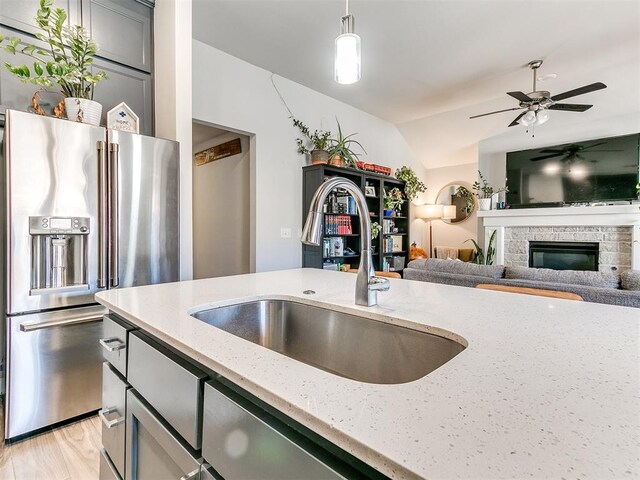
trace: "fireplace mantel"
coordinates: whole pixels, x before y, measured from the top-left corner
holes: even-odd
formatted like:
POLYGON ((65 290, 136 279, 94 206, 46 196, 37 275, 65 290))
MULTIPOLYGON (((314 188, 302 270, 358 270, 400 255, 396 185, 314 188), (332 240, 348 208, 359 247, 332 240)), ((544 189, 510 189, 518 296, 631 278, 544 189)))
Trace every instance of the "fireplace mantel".
POLYGON ((483 224, 480 231, 484 230, 485 245, 487 245, 489 237, 493 230, 497 230, 495 259, 497 264, 504 264, 505 240, 505 229, 511 227, 627 227, 631 227, 631 268, 640 270, 640 205, 635 204, 631 205, 585 206, 544 208, 515 209, 479 211, 478 216, 483 224))

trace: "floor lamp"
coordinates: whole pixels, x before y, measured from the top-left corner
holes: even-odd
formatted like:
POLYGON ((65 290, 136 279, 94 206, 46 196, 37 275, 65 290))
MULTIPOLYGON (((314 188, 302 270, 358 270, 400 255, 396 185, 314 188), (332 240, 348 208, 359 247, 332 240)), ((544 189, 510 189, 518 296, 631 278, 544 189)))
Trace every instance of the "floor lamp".
POLYGON ((432 221, 437 219, 441 219, 443 215, 444 206, 440 204, 424 204, 417 207, 417 216, 425 221, 429 222, 429 238, 430 258, 433 258, 432 221))

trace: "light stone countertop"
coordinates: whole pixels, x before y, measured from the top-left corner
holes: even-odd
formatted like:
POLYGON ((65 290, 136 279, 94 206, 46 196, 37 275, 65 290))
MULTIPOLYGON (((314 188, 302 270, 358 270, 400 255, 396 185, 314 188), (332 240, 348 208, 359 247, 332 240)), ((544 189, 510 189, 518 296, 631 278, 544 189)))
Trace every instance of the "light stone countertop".
POLYGON ((391 279, 391 291, 378 294, 378 307, 359 307, 354 304, 355 275, 312 269, 298 269, 106 291, 96 295, 99 302, 220 374, 384 473, 395 478, 464 479, 562 479, 640 479, 640 309, 538 297, 405 280, 391 279), (367 384, 339 377, 299 362, 225 332, 189 316, 186 311, 270 296, 292 299, 466 340, 469 347, 446 364, 417 381, 396 385, 367 384), (302 295, 307 288, 316 291, 315 296, 302 295))

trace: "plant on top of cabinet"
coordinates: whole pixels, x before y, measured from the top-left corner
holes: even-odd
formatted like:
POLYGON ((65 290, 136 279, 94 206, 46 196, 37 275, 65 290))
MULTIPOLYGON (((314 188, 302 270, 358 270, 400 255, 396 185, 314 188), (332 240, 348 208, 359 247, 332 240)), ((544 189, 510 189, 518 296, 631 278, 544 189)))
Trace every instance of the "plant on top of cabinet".
POLYGON ((65 24, 67 13, 63 8, 53 8, 55 0, 41 0, 35 19, 42 33, 37 33, 36 37, 49 45, 44 48, 25 42, 25 47, 19 48, 22 39, 16 37, 6 38, 0 35, 0 43, 7 41, 4 50, 11 54, 21 53, 35 60, 32 66, 5 64, 7 70, 23 82, 50 88, 57 84, 64 95, 67 119, 99 126, 101 116, 102 106, 92 100, 96 84, 107 77, 104 70, 92 75, 91 66, 99 47, 88 35, 86 29, 78 25, 69 26, 65 24))
POLYGON ((329 159, 329 154, 327 151, 329 144, 329 140, 332 132, 316 129, 312 134, 308 126, 301 121, 293 117, 289 117, 293 120, 293 125, 298 128, 302 135, 302 137, 295 138, 298 149, 298 153, 303 155, 310 154, 311 156, 312 164, 326 164, 329 159))
POLYGON ((424 192, 427 188, 424 183, 419 180, 415 173, 411 168, 406 166, 402 166, 402 167, 396 170, 395 175, 396 178, 405 182, 405 187, 404 189, 406 197, 410 201, 414 200, 418 195, 420 193, 424 192))
MULTIPOLYGON (((399 188, 395 187, 387 192, 385 192, 384 201, 384 207, 385 211, 389 211, 393 214, 398 212, 401 208, 405 201, 405 196, 399 188)), ((385 216, 392 216, 386 213, 385 213, 385 216)))
POLYGON ((344 136, 342 132, 340 122, 336 119, 338 130, 338 136, 329 140, 330 144, 329 150, 330 164, 338 166, 342 166, 345 165, 349 167, 356 168, 356 162, 359 158, 357 154, 352 149, 354 145, 357 146, 366 154, 365 150, 360 143, 352 138, 356 133, 344 136))

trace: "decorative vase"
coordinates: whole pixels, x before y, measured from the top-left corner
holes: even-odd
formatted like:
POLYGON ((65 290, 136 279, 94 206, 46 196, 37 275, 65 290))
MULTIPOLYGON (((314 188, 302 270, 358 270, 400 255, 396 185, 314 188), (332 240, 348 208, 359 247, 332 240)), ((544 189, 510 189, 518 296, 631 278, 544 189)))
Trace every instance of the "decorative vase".
POLYGON ((383 213, 385 217, 389 217, 393 216, 395 211, 391 209, 388 210, 386 209, 385 208, 383 213))
POLYGON ((329 160, 329 164, 333 166, 343 167, 343 160, 341 156, 337 155, 335 155, 329 160))
POLYGON ((492 198, 490 197, 488 198, 479 198, 478 200, 479 210, 484 211, 486 211, 491 210, 492 198))
POLYGON ((102 112, 102 105, 99 103, 92 100, 80 98, 69 97, 64 100, 67 119, 81 123, 85 123, 90 125, 99 126, 102 112))
POLYGON ((317 149, 310 151, 311 158, 311 162, 313 165, 322 164, 327 164, 329 160, 329 153, 325 150, 317 149))

